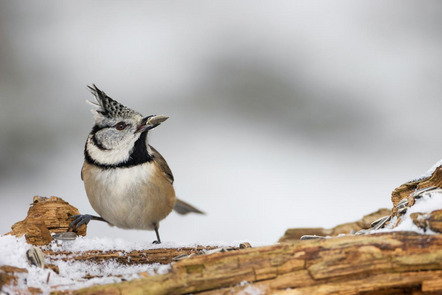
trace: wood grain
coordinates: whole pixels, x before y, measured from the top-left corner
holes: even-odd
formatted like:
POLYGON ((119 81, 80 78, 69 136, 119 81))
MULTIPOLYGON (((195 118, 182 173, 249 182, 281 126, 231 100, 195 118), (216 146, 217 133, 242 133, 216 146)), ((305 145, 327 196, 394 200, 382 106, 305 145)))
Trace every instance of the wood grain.
POLYGON ((370 235, 340 237, 322 240, 312 240, 205 255, 196 256, 175 263, 169 273, 117 284, 97 286, 76 291, 80 294, 182 294, 191 293, 214 294, 228 294, 244 292, 248 288, 255 288, 265 294, 413 294, 435 294, 442 291, 442 235, 420 235, 409 232, 396 232, 370 235))

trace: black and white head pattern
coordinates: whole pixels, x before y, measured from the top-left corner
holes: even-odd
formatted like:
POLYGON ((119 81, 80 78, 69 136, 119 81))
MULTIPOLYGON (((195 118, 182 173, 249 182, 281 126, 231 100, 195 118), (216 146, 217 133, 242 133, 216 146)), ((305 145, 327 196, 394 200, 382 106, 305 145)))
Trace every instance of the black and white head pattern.
POLYGON ((149 147, 146 143, 147 136, 147 132, 137 132, 138 128, 143 123, 143 118, 141 114, 121 104, 108 96, 95 85, 91 86, 87 86, 96 99, 97 103, 89 102, 98 108, 91 111, 94 113, 95 124, 89 136, 86 144, 85 153, 86 160, 96 165, 104 167, 129 167, 150 160, 149 147))

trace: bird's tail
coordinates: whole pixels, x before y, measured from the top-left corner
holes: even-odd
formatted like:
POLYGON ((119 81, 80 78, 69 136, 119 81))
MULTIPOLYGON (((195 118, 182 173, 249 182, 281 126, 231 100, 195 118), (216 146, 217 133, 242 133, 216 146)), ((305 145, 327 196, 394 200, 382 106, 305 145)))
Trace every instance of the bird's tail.
POLYGON ((174 210, 178 213, 182 215, 185 215, 189 213, 205 214, 204 212, 183 201, 177 198, 176 201, 174 208, 174 210))

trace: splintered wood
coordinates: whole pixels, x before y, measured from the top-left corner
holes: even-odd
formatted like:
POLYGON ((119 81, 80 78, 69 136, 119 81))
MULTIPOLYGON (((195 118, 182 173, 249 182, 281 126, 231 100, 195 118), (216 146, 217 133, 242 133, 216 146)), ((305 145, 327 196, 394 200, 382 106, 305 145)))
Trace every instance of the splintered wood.
MULTIPOLYGON (((401 216, 406 210, 414 205, 425 193, 429 194, 433 191, 438 191, 438 193, 435 197, 441 198, 442 196, 441 192, 442 186, 442 166, 438 166, 433 172, 431 176, 405 183, 394 190, 392 193, 391 199, 393 204, 392 212, 392 216, 397 216, 399 220, 401 220, 401 216), (405 205, 401 205, 402 202, 405 205)), ((437 233, 442 233, 442 208, 437 208, 440 209, 427 213, 414 212, 410 214, 411 219, 413 220, 414 224, 425 231, 430 230, 437 233)))
POLYGON ((442 294, 442 235, 423 235, 407 232, 397 232, 371 235, 351 236, 320 240, 312 240, 205 255, 196 256, 176 262, 169 273, 117 284, 97 286, 76 291, 79 294, 185 294, 190 293, 213 294, 226 294, 239 293, 254 290, 263 294, 422 294, 442 294))
MULTIPOLYGON (((69 218, 74 215, 79 215, 79 210, 60 198, 52 196, 50 198, 35 196, 25 219, 13 225, 11 232, 7 233, 19 237, 25 235, 26 240, 29 244, 38 245, 48 245, 53 239, 51 235, 53 233, 59 233, 66 232, 71 221, 69 218)), ((77 233, 79 235, 86 236, 86 225, 83 225, 78 228, 77 233)))
POLYGON ((425 178, 412 181, 404 184, 395 189, 392 193, 391 199, 393 204, 393 215, 398 215, 397 204, 402 200, 407 198, 410 202, 410 206, 414 204, 414 200, 412 197, 412 193, 418 190, 430 187, 435 187, 442 188, 442 165, 435 169, 435 170, 430 177, 425 178))
POLYGON ((442 210, 436 210, 426 214, 422 213, 414 213, 410 214, 410 216, 415 224, 419 227, 425 230, 429 229, 435 232, 437 232, 442 233, 442 210))

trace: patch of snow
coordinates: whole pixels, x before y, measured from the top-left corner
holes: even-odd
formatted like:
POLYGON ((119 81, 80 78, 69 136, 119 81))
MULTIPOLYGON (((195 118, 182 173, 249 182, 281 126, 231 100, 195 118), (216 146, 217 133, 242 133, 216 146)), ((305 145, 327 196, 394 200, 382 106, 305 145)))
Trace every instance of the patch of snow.
POLYGON ((25 254, 27 250, 31 248, 31 245, 27 244, 24 236, 19 238, 8 235, 0 237, 0 266, 5 265, 16 266, 14 267, 24 268, 29 267, 25 254))
POLYGON ((236 246, 245 241, 234 241, 229 243, 225 242, 213 242, 187 243, 165 242, 158 244, 153 244, 147 241, 137 241, 139 242, 128 241, 121 239, 113 239, 105 237, 80 237, 72 241, 60 241, 52 243, 50 246, 52 251, 62 251, 81 252, 93 250, 109 251, 116 250, 124 250, 125 252, 129 252, 135 250, 161 249, 168 248, 189 248, 201 246, 208 246, 223 247, 236 246))
POLYGON ((239 292, 238 295, 260 295, 265 293, 264 291, 257 287, 252 285, 248 285, 248 286, 239 292))
MULTIPOLYGON (((264 290, 261 289, 253 285, 249 282, 244 280, 245 281, 241 281, 237 286, 245 287, 240 291, 236 294, 243 295, 258 295, 265 294, 264 290)), ((232 292, 233 294, 233 290, 232 288, 232 292)))
POLYGON ((393 227, 397 222, 397 217, 394 217, 386 227, 377 231, 372 232, 402 231, 412 231, 423 234, 437 234, 428 229, 425 232, 425 230, 416 226, 410 216, 413 213, 419 212, 425 214, 431 213, 433 211, 437 210, 442 209, 442 190, 438 189, 436 190, 430 191, 423 193, 421 198, 415 200, 415 204, 409 208, 408 208, 406 213, 400 218, 400 223, 394 229, 393 227))
MULTIPOLYGON (((3 286, 0 292, 5 293, 18 293, 31 287, 40 288, 45 294, 57 290, 73 290, 99 284, 105 284, 114 283, 136 279, 140 277, 139 273, 147 273, 148 275, 165 274, 170 270, 170 265, 152 264, 143 264, 127 265, 119 263, 113 260, 102 262, 80 261, 71 260, 69 261, 64 261, 60 258, 67 256, 60 251, 81 252, 89 250, 120 250, 120 256, 125 252, 129 252, 133 250, 164 248, 197 247, 197 244, 186 244, 166 243, 158 245, 154 245, 147 242, 130 242, 119 239, 115 240, 108 238, 94 238, 80 237, 73 241, 54 242, 47 246, 42 247, 42 249, 52 249, 56 254, 52 256, 45 256, 45 264, 55 264, 59 269, 59 274, 49 269, 44 269, 29 265, 26 258, 26 251, 33 246, 27 244, 24 237, 19 238, 7 235, 0 237, 0 265, 8 265, 27 269, 28 273, 15 273, 18 279, 17 286, 11 285, 7 286, 3 286), (94 278, 84 279, 89 276, 94 278), (59 256, 56 252, 60 252, 59 256)), ((213 246, 214 244, 224 246, 239 245, 236 243, 222 243, 221 242, 204 244, 213 246)))
POLYGON ((56 252, 52 256, 45 255, 45 264, 55 264, 59 269, 59 274, 49 269, 44 269, 29 265, 26 258, 26 253, 32 246, 26 243, 25 237, 18 238, 8 235, 0 236, 0 265, 7 265, 27 269, 28 273, 15 273, 18 279, 17 286, 11 285, 2 287, 0 293, 18 293, 31 287, 40 288, 45 294, 57 290, 73 290, 99 284, 107 284, 140 278, 140 273, 145 273, 149 275, 164 274, 170 270, 170 265, 152 264, 143 264, 125 265, 113 260, 102 262, 80 261, 73 260, 63 261, 67 256, 64 251, 81 253, 90 250, 113 251, 120 251, 119 255, 136 250, 167 248, 195 248, 199 246, 212 246, 223 247, 236 246, 245 241, 223 242, 214 242, 194 243, 190 244, 167 242, 158 245, 145 241, 134 242, 118 239, 91 237, 80 237, 71 241, 53 241, 50 245, 41 247, 43 251, 47 249, 56 252), (94 277, 89 279, 84 277, 94 277))

